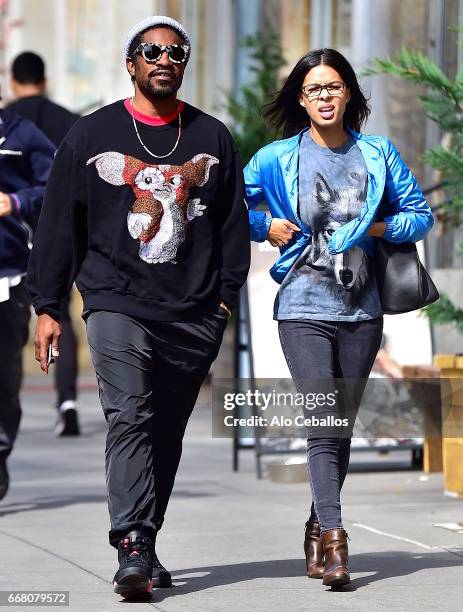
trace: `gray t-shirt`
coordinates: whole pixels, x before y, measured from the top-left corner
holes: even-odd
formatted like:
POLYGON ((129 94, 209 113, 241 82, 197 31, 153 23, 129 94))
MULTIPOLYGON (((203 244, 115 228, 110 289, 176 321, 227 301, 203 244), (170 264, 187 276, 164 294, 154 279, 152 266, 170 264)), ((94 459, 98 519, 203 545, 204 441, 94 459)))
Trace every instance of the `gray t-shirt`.
POLYGON ((332 256, 328 253, 327 245, 331 235, 336 229, 358 216, 366 198, 368 173, 361 151, 351 137, 343 147, 332 149, 316 144, 307 130, 301 138, 299 154, 299 213, 301 220, 312 229, 312 238, 283 281, 276 299, 274 309, 274 318, 278 320, 293 319, 314 319, 334 321, 357 321, 381 317, 383 311, 370 258, 358 245, 343 253, 332 256))

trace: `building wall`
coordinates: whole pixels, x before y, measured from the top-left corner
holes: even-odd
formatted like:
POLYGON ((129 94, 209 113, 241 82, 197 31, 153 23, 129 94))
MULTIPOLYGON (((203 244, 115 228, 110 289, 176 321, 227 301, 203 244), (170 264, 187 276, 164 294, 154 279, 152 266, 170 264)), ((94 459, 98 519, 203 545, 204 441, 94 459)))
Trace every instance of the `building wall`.
POLYGON ((193 50, 180 95, 189 102, 211 112, 216 111, 221 99, 221 90, 231 88, 234 80, 235 4, 234 0, 150 0, 128 3, 124 0, 40 0, 6 0, 2 24, 5 31, 1 78, 4 86, 5 98, 11 95, 8 85, 8 67, 16 54, 24 50, 32 50, 43 56, 46 62, 49 76, 49 96, 76 111, 84 112, 132 94, 132 87, 125 68, 122 47, 126 34, 132 25, 151 14, 169 14, 183 23, 191 36, 193 50))

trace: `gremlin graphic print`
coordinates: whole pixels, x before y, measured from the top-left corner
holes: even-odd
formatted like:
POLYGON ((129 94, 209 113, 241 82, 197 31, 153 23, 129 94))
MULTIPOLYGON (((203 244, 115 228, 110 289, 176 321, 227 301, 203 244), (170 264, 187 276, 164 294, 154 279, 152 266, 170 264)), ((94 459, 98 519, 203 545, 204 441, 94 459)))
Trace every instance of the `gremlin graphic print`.
POLYGON ((127 225, 130 236, 140 242, 139 255, 142 260, 150 264, 174 262, 179 246, 184 242, 189 223, 204 213, 206 206, 202 204, 200 198, 190 198, 190 189, 203 186, 208 182, 210 167, 220 162, 216 157, 203 153, 197 155, 182 165, 155 165, 147 164, 133 157, 116 152, 110 151, 98 155, 88 160, 87 165, 94 163, 100 177, 112 185, 121 186, 127 184, 131 186, 136 197, 127 216, 127 225))

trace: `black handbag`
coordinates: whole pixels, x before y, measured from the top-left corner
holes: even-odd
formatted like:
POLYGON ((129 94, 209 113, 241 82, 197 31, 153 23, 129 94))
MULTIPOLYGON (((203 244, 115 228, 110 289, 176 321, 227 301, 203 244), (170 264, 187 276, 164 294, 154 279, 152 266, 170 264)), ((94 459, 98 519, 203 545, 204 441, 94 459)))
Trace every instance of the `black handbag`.
POLYGON ((438 300, 439 294, 431 278, 420 260, 415 243, 393 243, 377 237, 376 244, 376 251, 374 257, 374 264, 379 294, 385 314, 399 314, 419 309, 438 300))
MULTIPOLYGON (((431 278, 420 260, 415 243, 411 242, 401 243, 393 243, 381 238, 376 238, 376 251, 373 257, 375 271, 380 298, 385 314, 399 314, 414 311, 439 300, 439 294, 431 278)), ((384 217, 395 214, 395 206, 389 202, 385 191, 375 216, 375 221, 384 221, 384 217)))

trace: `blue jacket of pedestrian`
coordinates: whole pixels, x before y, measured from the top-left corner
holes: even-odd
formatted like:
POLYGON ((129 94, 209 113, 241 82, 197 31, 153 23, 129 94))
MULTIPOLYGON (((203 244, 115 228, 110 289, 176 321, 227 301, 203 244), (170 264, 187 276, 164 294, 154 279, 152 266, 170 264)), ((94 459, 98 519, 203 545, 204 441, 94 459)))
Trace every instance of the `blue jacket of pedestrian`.
POLYGON ((0 217, 0 277, 20 275, 26 272, 33 232, 36 227, 40 213, 44 195, 45 186, 54 158, 55 147, 32 122, 7 111, 0 109, 0 191, 10 196, 13 210, 11 214, 0 217))
MULTIPOLYGON (((348 129, 362 154, 368 171, 367 197, 359 216, 334 231, 328 243, 328 250, 331 255, 343 252, 357 245, 364 249, 369 255, 373 255, 376 238, 366 235, 373 221, 383 219, 386 223, 386 231, 382 238, 395 243, 420 241, 434 224, 432 212, 413 174, 401 158, 393 143, 385 137, 362 134, 348 129)), ((281 283, 310 240, 312 229, 301 221, 298 212, 298 164, 300 138, 307 128, 293 137, 271 143, 259 150, 248 163, 244 171, 252 240, 259 242, 266 240, 272 217, 286 219, 298 225, 300 229, 286 245, 280 247, 280 256, 271 269, 270 274, 277 283, 281 283), (271 216, 256 208, 265 201, 271 216)))

